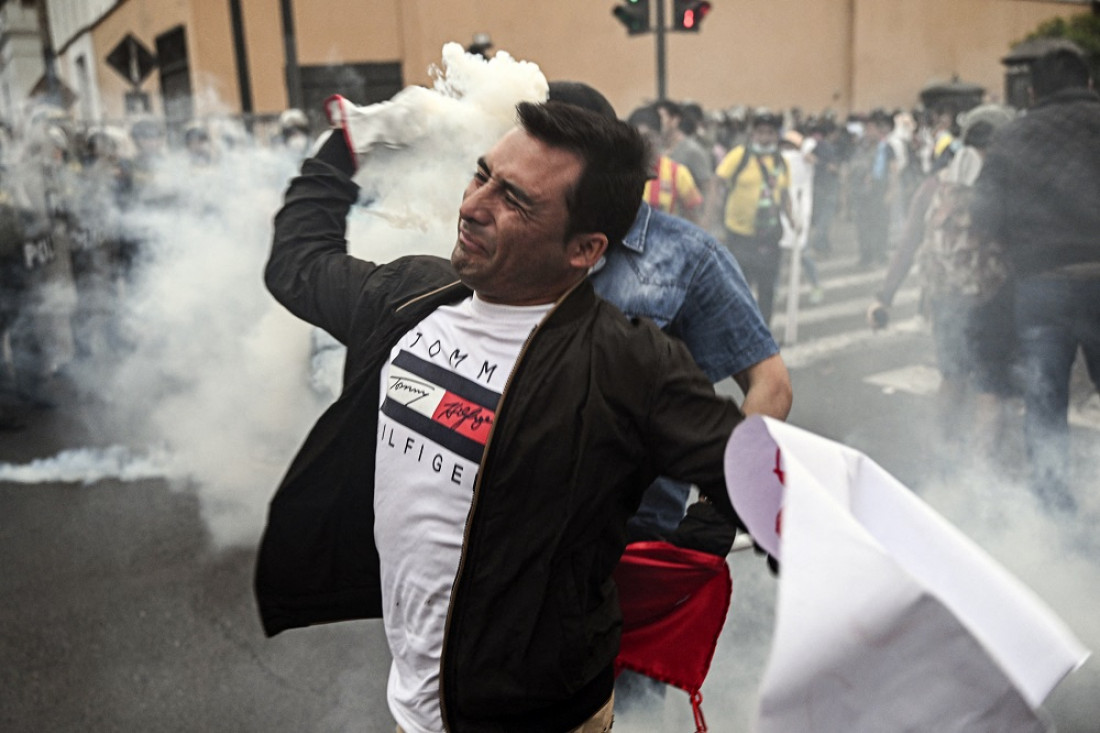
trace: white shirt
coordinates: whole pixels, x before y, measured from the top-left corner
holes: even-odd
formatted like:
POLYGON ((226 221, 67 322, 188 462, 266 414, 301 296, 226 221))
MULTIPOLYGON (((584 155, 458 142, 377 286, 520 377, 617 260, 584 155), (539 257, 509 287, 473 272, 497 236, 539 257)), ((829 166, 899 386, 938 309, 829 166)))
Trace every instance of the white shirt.
POLYGON ((386 692, 393 718, 408 733, 434 732, 443 730, 439 699, 439 678, 443 639, 451 592, 461 557, 464 531, 480 463, 502 390, 528 337, 553 305, 520 307, 489 304, 474 296, 456 305, 440 307, 401 338, 382 371, 375 480, 375 541, 380 554, 384 625, 393 660, 386 692))

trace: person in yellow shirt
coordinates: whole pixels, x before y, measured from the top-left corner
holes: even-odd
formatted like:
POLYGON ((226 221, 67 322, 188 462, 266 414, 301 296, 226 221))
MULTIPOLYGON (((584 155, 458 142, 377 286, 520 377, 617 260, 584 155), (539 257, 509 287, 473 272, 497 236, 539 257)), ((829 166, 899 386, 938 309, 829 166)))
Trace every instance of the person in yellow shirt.
POLYGON ((693 177, 687 166, 676 162, 663 155, 658 158, 656 166, 656 176, 647 181, 643 196, 644 200, 654 208, 697 223, 702 212, 703 196, 696 185, 693 177))
MULTIPOLYGON (((712 183, 714 189, 707 198, 713 202, 724 202, 722 221, 726 244, 740 264, 746 279, 755 289, 759 307, 766 323, 770 322, 781 257, 779 242, 782 236, 781 213, 792 222, 789 192, 789 173, 778 148, 781 117, 763 109, 754 115, 748 142, 733 148, 717 166, 712 183)), ((707 217, 712 221, 718 217, 715 211, 707 217)))
POLYGON ((698 223, 703 213, 703 194, 698 188, 690 169, 660 152, 660 118, 655 106, 647 106, 635 110, 627 121, 640 131, 657 154, 642 198, 655 209, 698 223))

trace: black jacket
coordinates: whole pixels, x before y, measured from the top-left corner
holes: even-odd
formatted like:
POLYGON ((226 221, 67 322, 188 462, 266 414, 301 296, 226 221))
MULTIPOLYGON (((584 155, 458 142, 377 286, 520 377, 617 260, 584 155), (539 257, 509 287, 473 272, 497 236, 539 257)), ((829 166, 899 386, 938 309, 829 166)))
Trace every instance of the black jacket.
POLYGON ((1017 275, 1028 276, 1072 264, 1100 261, 1100 97, 1084 88, 1059 91, 1040 101, 1024 115, 996 131, 987 153, 975 189, 971 228, 974 234, 1001 244, 1017 275))
MULTIPOLYGON (((611 694, 621 621, 612 572, 625 545, 625 523, 638 506, 643 491, 659 473, 697 484, 729 517, 737 519, 724 488, 722 457, 729 434, 743 416, 733 402, 719 398, 684 346, 646 321, 630 321, 582 282, 554 309, 528 341, 502 396, 477 478, 445 635, 441 676, 443 717, 450 731, 566 731, 592 715, 611 694)), ((322 162, 309 159, 291 186, 279 215, 265 281, 278 299, 296 315, 324 328, 348 346, 344 392, 312 429, 273 499, 256 569, 256 593, 265 630, 270 635, 296 626, 381 615, 378 557, 373 541, 373 489, 380 369, 397 339, 437 307, 469 296, 444 259, 412 256, 381 267, 346 255, 345 218, 357 190, 344 174, 322 162)))

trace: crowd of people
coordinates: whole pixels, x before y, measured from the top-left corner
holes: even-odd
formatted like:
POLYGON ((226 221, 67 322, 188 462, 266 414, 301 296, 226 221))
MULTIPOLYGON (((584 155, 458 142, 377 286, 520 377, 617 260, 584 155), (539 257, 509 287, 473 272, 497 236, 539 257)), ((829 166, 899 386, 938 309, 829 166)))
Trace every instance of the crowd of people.
MULTIPOLYGON (((53 407, 73 397, 72 368, 89 360, 115 358, 130 347, 118 318, 119 308, 132 291, 133 277, 149 239, 141 224, 142 214, 187 206, 179 197, 180 181, 188 181, 191 173, 216 165, 218 154, 237 146, 258 144, 258 136, 248 134, 242 125, 193 122, 174 129, 155 117, 141 116, 124 125, 79 126, 62 111, 49 107, 37 110, 18 129, 4 128, 0 147, 0 411, 0 430, 23 427, 20 406, 53 407)), ((272 128, 264 143, 286 155, 281 174, 290 176, 311 138, 308 120, 301 111, 287 110, 272 128)))
POLYGON ((960 101, 945 100, 932 109, 896 110, 877 109, 841 119, 831 113, 807 116, 800 109, 778 110, 742 106, 708 112, 695 103, 664 100, 636 108, 627 119, 646 135, 659 152, 644 197, 653 206, 701 225, 730 247, 755 290, 761 310, 770 321, 776 279, 785 247, 799 250, 805 274, 811 286, 810 304, 820 303, 824 295, 817 278, 815 261, 832 253, 833 224, 838 214, 852 222, 857 236, 860 266, 883 266, 897 246, 910 200, 922 182, 944 168, 961 145, 960 101))
MULTIPOLYGON (((1005 426, 1006 398, 1024 394, 1027 370, 1018 359, 1011 252, 1003 252, 1003 232, 982 248, 969 230, 969 209, 987 150, 997 131, 1018 116, 1010 107, 990 103, 962 111, 949 99, 931 109, 875 110, 841 119, 828 112, 811 116, 796 108, 780 111, 742 106, 710 111, 697 104, 666 99, 640 106, 625 116, 656 152, 642 199, 649 208, 694 224, 732 252, 766 325, 771 324, 776 289, 785 251, 797 253, 812 306, 824 301, 815 263, 832 255, 837 216, 851 223, 862 267, 888 267, 882 286, 875 289, 867 320, 874 329, 886 326, 893 296, 915 264, 921 276, 923 310, 931 323, 941 375, 944 434, 957 437, 961 405, 974 411, 963 418, 983 455, 993 454, 1005 426)), ((126 348, 111 313, 124 294, 143 243, 141 232, 126 224, 126 214, 139 208, 172 205, 157 185, 158 161, 171 149, 189 166, 211 165, 220 150, 237 145, 270 144, 288 151, 288 160, 300 161, 315 132, 302 112, 289 109, 262 139, 242 128, 195 123, 171 129, 161 120, 143 115, 124 126, 79 127, 58 110, 36 111, 19 130, 3 128, 0 178, 0 428, 18 428, 22 421, 8 406, 19 401, 48 406, 64 398, 64 372, 75 360, 126 348)), ((1046 411, 1045 428, 1030 427, 1028 435, 1065 433, 1060 421, 1029 392, 1034 411, 1046 411)), ((1042 197, 1049 210, 1080 197, 1076 191, 1054 202, 1042 197)), ((1028 369, 1051 379, 1042 368, 1028 369)))
POLYGON ((1075 52, 1062 50, 1035 62, 1034 106, 1025 113, 997 103, 961 105, 947 98, 930 109, 877 110, 839 120, 829 115, 804 117, 797 109, 779 112, 741 107, 708 114, 695 104, 664 101, 638 109, 628 118, 656 144, 661 154, 645 193, 650 204, 703 225, 735 255, 769 324, 785 246, 798 253, 813 305, 822 302, 815 261, 832 253, 833 224, 838 214, 852 223, 860 266, 888 268, 882 286, 875 289, 867 315, 870 328, 886 328, 893 296, 915 264, 920 274, 922 312, 931 323, 940 382, 942 439, 947 453, 1000 463, 1011 399, 1023 396, 1027 405, 1025 431, 1033 489, 1053 505, 1072 510, 1067 415, 1071 372, 1080 346, 1092 381, 1100 380, 1096 314, 1082 307, 1096 281, 1096 221, 1091 212, 1100 166, 1087 142, 1096 131, 1096 105, 1086 62, 1075 52), (992 154, 996 172, 981 174, 988 153, 992 154), (1050 119, 1063 110, 1075 116, 1058 124, 1050 119), (1007 178, 1028 196, 1008 191, 1007 178), (1021 128, 1036 139, 1019 141, 1021 128))

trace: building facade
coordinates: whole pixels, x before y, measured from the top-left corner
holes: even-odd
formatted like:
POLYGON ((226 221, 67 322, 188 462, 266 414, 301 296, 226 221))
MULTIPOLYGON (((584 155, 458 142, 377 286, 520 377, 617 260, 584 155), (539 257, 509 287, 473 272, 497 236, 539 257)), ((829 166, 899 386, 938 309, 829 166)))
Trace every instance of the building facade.
MULTIPOLYGON (((223 114, 274 115, 290 106, 301 106, 316 116, 322 99, 336 91, 361 104, 387 98, 405 85, 430 83, 429 70, 446 42, 469 43, 477 33, 489 33, 495 50, 538 64, 549 79, 583 79, 604 91, 622 115, 658 95, 656 35, 629 35, 611 13, 620 0, 559 0, 553 3, 506 0, 172 0, 45 0, 60 77, 77 94, 72 113, 84 121, 115 120, 142 109, 177 120, 223 114)), ((1012 46, 1045 19, 1089 11, 1087 2, 1049 0, 765 0, 715 0, 698 33, 665 33, 665 90, 672 99, 692 99, 711 109, 743 104, 843 113, 879 107, 913 107, 924 86, 957 78, 983 86, 992 99, 1004 98, 1004 57, 1012 46)), ((5 9, 35 2, 4 2, 5 9)))

